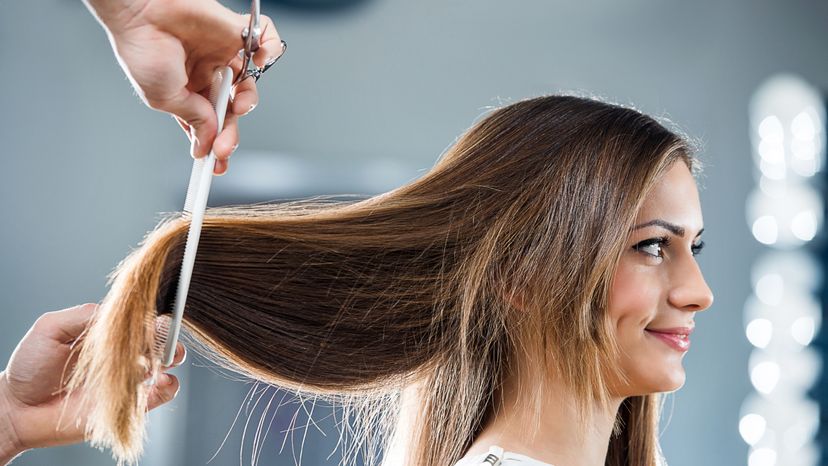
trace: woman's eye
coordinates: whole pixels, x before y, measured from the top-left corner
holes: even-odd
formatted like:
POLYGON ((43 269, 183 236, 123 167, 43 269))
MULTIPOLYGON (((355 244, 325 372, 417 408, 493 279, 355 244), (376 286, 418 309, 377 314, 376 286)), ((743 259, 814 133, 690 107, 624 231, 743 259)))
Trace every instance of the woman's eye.
MULTIPOLYGON (((633 246, 633 249, 649 256, 660 258, 664 258, 664 248, 668 247, 670 243, 668 237, 663 237, 659 238, 653 238, 645 240, 633 246)), ((699 255, 705 246, 705 241, 700 241, 699 243, 691 245, 690 249, 693 256, 699 255)))
POLYGON ((632 248, 636 250, 650 256, 659 258, 663 257, 663 247, 667 246, 668 240, 665 238, 653 238, 641 242, 637 244, 632 248))

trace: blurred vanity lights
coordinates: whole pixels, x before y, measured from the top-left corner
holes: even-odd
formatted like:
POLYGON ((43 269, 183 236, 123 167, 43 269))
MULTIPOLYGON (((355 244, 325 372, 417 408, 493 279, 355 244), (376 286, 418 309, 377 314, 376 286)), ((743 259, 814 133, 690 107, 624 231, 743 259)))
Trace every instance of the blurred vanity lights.
POLYGON ((824 161, 824 150, 825 138, 824 129, 826 112, 820 91, 797 76, 786 74, 781 74, 768 79, 759 87, 752 97, 750 106, 751 140, 754 150, 754 159, 759 175, 774 180, 801 177, 811 177, 822 169, 824 161))
POLYGON ((822 319, 820 304, 815 296, 806 294, 798 295, 791 294, 775 305, 770 305, 764 302, 757 296, 752 296, 746 301, 744 311, 745 335, 752 345, 758 348, 765 349, 772 345, 773 350, 797 352, 801 347, 809 345, 820 328, 822 319))
POLYGON ((810 177, 817 173, 821 167, 823 161, 818 157, 822 141, 818 128, 820 123, 818 111, 811 107, 794 116, 789 127, 790 136, 786 146, 785 129, 778 116, 774 114, 764 117, 759 124, 757 131, 759 139, 756 152, 759 157, 759 169, 763 177, 773 180, 784 180, 788 174, 788 169, 795 175, 802 177, 810 177))
POLYGON ((799 351, 789 352, 780 356, 774 355, 772 351, 753 351, 748 362, 750 379, 757 392, 766 395, 773 394, 779 399, 797 398, 813 385, 820 370, 821 360, 818 354, 811 348, 804 348, 800 347, 799 351))
POLYGON ((755 394, 748 397, 743 406, 745 413, 740 418, 738 428, 741 436, 751 449, 748 459, 748 465, 753 461, 761 461, 757 464, 777 464, 786 466, 814 464, 820 451, 811 444, 819 426, 819 411, 815 402, 808 400, 785 400, 781 402, 770 402, 767 396, 755 394), (767 453, 760 453, 751 460, 756 451, 773 451, 775 463, 760 463, 768 460, 767 453))
POLYGON ((755 263, 752 272, 753 294, 747 298, 744 309, 745 336, 753 347, 748 363, 749 377, 754 390, 743 402, 738 428, 740 435, 749 447, 748 466, 815 466, 820 456, 820 450, 813 441, 819 428, 819 405, 807 396, 822 368, 822 357, 810 346, 821 325, 822 307, 815 295, 822 285, 823 273, 817 261, 804 247, 818 238, 822 229, 824 208, 822 196, 812 184, 813 177, 823 168, 825 156, 825 107, 817 90, 796 76, 780 75, 768 79, 755 93, 750 104, 751 138, 757 186, 749 195, 746 204, 747 222, 755 239, 768 248, 755 263))
POLYGON ((747 203, 748 221, 755 239, 764 245, 777 245, 781 247, 797 247, 813 239, 822 224, 823 201, 818 193, 814 189, 807 186, 795 185, 790 181, 784 181, 775 183, 767 182, 765 190, 755 188, 749 196, 747 203))
POLYGON ((818 292, 823 281, 821 267, 812 254, 804 250, 769 250, 756 259, 751 270, 751 282, 755 290, 760 287, 758 282, 763 281, 763 277, 771 274, 775 274, 781 277, 783 290, 794 293, 798 295, 805 292, 812 293, 818 292))

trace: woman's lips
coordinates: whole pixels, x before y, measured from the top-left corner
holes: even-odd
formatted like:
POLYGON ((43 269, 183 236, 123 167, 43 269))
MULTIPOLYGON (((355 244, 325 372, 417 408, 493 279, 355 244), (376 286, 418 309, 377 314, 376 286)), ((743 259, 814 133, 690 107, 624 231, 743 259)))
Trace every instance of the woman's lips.
POLYGON ((658 330, 644 329, 649 333, 677 351, 684 352, 688 351, 690 347, 690 340, 689 336, 693 329, 680 329, 658 330))

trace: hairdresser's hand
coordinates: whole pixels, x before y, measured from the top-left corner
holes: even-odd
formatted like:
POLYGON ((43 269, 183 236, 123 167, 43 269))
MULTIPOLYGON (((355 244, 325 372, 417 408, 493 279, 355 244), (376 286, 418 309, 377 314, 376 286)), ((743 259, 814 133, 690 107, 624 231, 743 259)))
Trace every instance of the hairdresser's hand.
MULTIPOLYGON (((47 313, 40 317, 20 342, 11 357, 5 371, 0 372, 0 465, 4 464, 23 451, 34 448, 82 442, 85 423, 80 400, 83 395, 82 391, 76 391, 66 401, 66 410, 61 420, 61 414, 66 396, 64 383, 69 377, 74 366, 73 347, 98 307, 94 304, 86 304, 63 310, 47 313)), ((180 387, 176 376, 161 373, 149 394, 149 409, 153 408, 173 399, 180 387)), ((186 356, 185 348, 179 342, 173 366, 179 365, 186 356)))
MULTIPOLYGON (((249 16, 235 13, 213 0, 84 0, 106 29, 119 62, 139 95, 148 106, 174 115, 191 140, 191 154, 195 157, 204 157, 212 146, 217 157, 215 174, 223 174, 227 168, 227 160, 238 145, 238 117, 251 111, 259 101, 254 79, 247 79, 237 86, 232 104, 228 109, 224 130, 216 139, 217 122, 214 111, 207 99, 214 69, 228 64, 238 73, 242 64, 238 52, 243 49, 242 30, 248 26, 249 16)), ((253 57, 254 63, 260 67, 270 58, 279 57, 283 52, 281 40, 275 27, 270 19, 262 14, 261 19, 264 30, 260 48, 253 57)))

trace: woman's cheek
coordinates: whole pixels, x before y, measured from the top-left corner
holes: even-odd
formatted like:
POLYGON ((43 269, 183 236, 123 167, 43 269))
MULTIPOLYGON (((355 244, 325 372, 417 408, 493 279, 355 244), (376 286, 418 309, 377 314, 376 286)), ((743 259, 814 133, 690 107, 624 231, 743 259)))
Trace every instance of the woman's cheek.
POLYGON ((611 290, 609 302, 609 315, 618 324, 622 319, 626 321, 632 320, 639 322, 642 328, 653 319, 658 308, 658 301, 661 291, 658 278, 651 267, 635 264, 626 263, 623 261, 616 272, 611 290))

